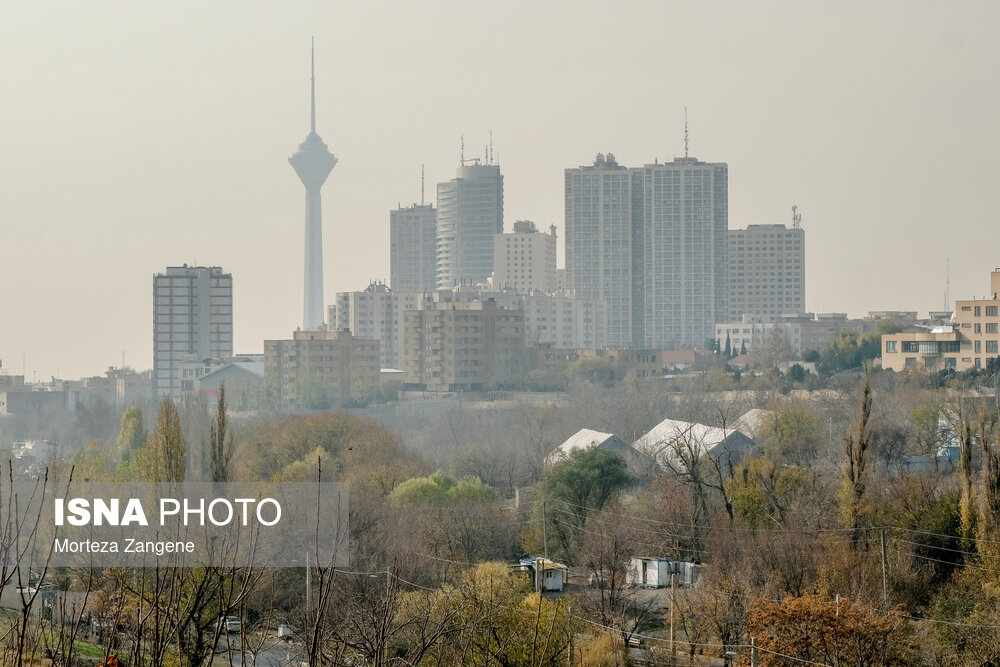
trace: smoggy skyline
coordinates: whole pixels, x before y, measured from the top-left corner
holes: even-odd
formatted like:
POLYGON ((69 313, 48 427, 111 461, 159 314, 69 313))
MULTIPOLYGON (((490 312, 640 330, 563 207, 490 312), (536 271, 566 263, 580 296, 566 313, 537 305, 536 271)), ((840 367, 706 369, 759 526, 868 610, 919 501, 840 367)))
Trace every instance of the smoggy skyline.
POLYGON ((717 3, 693 6, 650 1, 612 5, 584 2, 477 4, 301 3, 177 2, 154 7, 97 1, 89 3, 15 3, 0 24, 0 61, 5 63, 4 115, 0 127, 0 242, 4 288, 0 293, 0 356, 5 370, 40 379, 100 374, 109 365, 151 366, 152 274, 182 263, 220 266, 233 275, 235 350, 259 353, 265 338, 287 338, 302 319, 302 186, 287 162, 309 129, 309 37, 316 36, 316 129, 340 161, 323 188, 325 301, 389 276, 389 210, 420 201, 420 164, 426 165, 426 202, 435 202, 436 183, 454 178, 463 134, 466 158, 482 154, 491 130, 505 188, 505 231, 519 218, 563 228, 563 171, 611 151, 628 167, 684 154, 684 106, 688 108, 691 156, 729 165, 729 227, 791 222, 791 204, 798 204, 806 234, 806 306, 813 312, 845 311, 855 317, 874 309, 938 310, 944 306, 946 259, 950 257, 950 300, 985 296, 990 270, 1000 264, 991 201, 1000 136, 994 125, 1000 105, 994 70, 1000 51, 992 32, 1000 13, 995 3, 717 3))

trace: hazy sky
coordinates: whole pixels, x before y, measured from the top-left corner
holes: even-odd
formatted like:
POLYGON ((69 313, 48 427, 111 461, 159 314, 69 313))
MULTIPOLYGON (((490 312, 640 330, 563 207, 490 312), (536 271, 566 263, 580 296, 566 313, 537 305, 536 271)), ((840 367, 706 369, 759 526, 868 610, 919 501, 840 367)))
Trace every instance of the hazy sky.
POLYGON ((524 218, 563 229, 563 169, 590 163, 597 152, 613 152, 628 167, 683 154, 683 108, 688 106, 691 156, 729 164, 730 227, 791 221, 791 204, 798 204, 806 231, 807 307, 816 312, 943 308, 947 257, 951 257, 951 299, 983 296, 1000 255, 994 206, 1000 148, 999 3, 993 2, 474 2, 160 2, 46 2, 8 2, 0 14, 0 358, 6 371, 71 378, 102 373, 109 365, 151 366, 152 274, 182 263, 222 266, 234 276, 236 352, 260 352, 263 339, 287 337, 301 321, 304 191, 287 161, 309 130, 309 36, 316 36, 318 131, 340 160, 324 187, 325 300, 388 276, 388 210, 420 200, 420 163, 426 164, 427 201, 434 202, 437 182, 455 177, 462 133, 467 157, 481 153, 491 131, 505 180, 505 226, 524 218))

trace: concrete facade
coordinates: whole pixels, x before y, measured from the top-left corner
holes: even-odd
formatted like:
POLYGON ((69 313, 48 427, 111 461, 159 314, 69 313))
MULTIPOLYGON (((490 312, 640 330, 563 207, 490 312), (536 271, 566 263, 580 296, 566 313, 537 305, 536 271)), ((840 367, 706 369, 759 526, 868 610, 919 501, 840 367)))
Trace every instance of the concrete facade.
POLYGON ((522 311, 501 309, 494 301, 477 301, 464 303, 436 303, 424 310, 405 312, 405 354, 404 383, 406 387, 435 391, 485 390, 508 386, 519 381, 527 365, 528 356, 524 341, 524 315, 522 311))
POLYGON ((630 169, 618 164, 613 154, 598 154, 592 165, 565 169, 565 253, 566 289, 576 297, 603 300, 608 306, 608 335, 606 345, 613 347, 642 346, 642 250, 643 234, 642 169, 630 169))
POLYGON ((643 296, 643 348, 655 349, 703 348, 714 336, 714 325, 727 317, 728 167, 723 163, 706 163, 685 156, 668 163, 646 164, 643 169, 644 283, 643 296))
POLYGON ((420 310, 433 301, 432 293, 399 291, 391 289, 383 283, 371 283, 365 290, 358 292, 342 292, 337 294, 336 303, 329 308, 329 320, 337 331, 349 330, 358 338, 380 340, 380 363, 382 368, 402 369, 404 365, 404 353, 402 345, 404 331, 405 311, 420 310))
POLYGON ((457 179, 437 184, 436 282, 438 289, 447 289, 464 284, 476 285, 485 282, 494 270, 494 235, 503 233, 503 178, 498 165, 476 165, 458 167, 457 179))
POLYGON ((957 300, 951 323, 923 332, 907 332, 882 336, 882 366, 896 371, 922 369, 933 371, 942 370, 953 370, 984 369, 989 361, 1000 356, 1000 267, 991 272, 989 296, 985 299, 957 300))
POLYGON ((409 207, 390 211, 390 285, 395 292, 414 292, 433 291, 436 287, 436 274, 437 212, 432 205, 422 205, 414 204, 409 207))
POLYGON ((233 321, 232 276, 218 267, 168 267, 165 273, 154 275, 153 283, 153 398, 176 397, 182 393, 182 380, 179 370, 181 364, 203 359, 229 357, 233 355, 233 321))
POLYGON ((545 294, 557 293, 558 286, 556 274, 556 236, 555 225, 551 226, 548 234, 538 232, 533 221, 519 221, 514 224, 514 233, 499 234, 494 237, 494 270, 492 282, 495 289, 511 289, 520 293, 528 293, 537 292, 545 294))
POLYGON ((745 229, 728 230, 728 322, 738 322, 747 314, 768 318, 775 322, 782 314, 805 312, 805 241, 803 229, 777 224, 751 225, 745 229))
POLYGON ((429 293, 421 292, 395 292, 382 283, 373 283, 363 291, 338 293, 336 303, 329 308, 329 319, 338 330, 350 330, 356 337, 381 340, 381 363, 383 368, 405 369, 407 353, 403 342, 405 335, 405 313, 432 307, 436 303, 464 303, 493 300, 499 308, 522 311, 524 315, 524 336, 527 346, 550 345, 569 348, 603 347, 606 341, 607 319, 605 303, 597 299, 582 299, 542 294, 519 294, 511 290, 492 292, 467 288, 429 293))
POLYGON ((296 331, 291 340, 264 340, 265 391, 272 402, 313 408, 336 407, 366 402, 379 385, 379 340, 355 338, 349 331, 320 330, 296 331))

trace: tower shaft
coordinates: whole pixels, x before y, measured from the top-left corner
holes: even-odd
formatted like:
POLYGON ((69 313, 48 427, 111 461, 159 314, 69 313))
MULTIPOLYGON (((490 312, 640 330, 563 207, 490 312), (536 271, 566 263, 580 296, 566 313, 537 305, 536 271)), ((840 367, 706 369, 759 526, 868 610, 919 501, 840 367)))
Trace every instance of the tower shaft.
POLYGON ((304 268, 303 329, 310 330, 319 328, 325 320, 323 310, 324 298, 323 287, 322 226, 322 207, 320 185, 306 188, 305 203, 304 268))

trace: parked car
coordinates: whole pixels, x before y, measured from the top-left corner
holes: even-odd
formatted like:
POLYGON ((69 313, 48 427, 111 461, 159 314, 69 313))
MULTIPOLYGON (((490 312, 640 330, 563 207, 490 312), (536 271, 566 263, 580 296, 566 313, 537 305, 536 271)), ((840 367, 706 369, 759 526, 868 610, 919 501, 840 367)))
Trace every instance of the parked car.
POLYGON ((224 625, 224 629, 227 634, 238 633, 241 631, 241 622, 238 616, 227 616, 222 619, 224 625))

